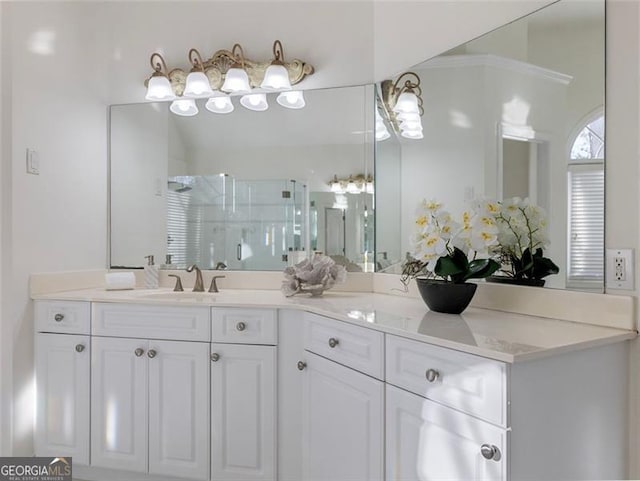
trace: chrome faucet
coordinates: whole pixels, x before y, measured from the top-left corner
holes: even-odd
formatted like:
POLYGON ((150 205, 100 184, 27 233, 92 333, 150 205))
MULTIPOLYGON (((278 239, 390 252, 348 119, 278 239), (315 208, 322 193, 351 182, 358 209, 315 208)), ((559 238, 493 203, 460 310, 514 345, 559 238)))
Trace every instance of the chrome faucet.
POLYGON ((227 265, 223 262, 221 261, 217 263, 215 267, 215 270, 225 270, 227 269, 227 265))
POLYGON ((193 264, 186 269, 186 271, 190 273, 194 270, 196 271, 196 280, 194 285, 193 292, 204 292, 204 287, 202 273, 200 269, 197 265, 193 264))

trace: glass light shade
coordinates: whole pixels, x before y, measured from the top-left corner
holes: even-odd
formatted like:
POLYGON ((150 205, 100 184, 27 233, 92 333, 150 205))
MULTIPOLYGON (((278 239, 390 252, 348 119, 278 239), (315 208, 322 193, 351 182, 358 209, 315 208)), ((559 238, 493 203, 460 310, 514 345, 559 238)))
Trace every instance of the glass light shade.
POLYGON ((176 97, 172 89, 169 79, 165 75, 159 76, 152 76, 148 81, 147 92, 145 98, 146 100, 163 101, 174 100, 176 97))
POLYGON ((418 113, 399 113, 395 116, 399 122, 412 121, 421 121, 420 118, 420 114, 418 113))
POLYGON ((201 98, 210 97, 213 93, 208 79, 204 72, 198 71, 193 71, 188 74, 184 91, 183 96, 193 98, 201 98))
POLYGON ((420 120, 408 120, 400 123, 400 129, 404 131, 405 130, 418 130, 422 131, 422 124, 420 120))
POLYGON ((228 70, 225 76, 225 81, 221 88, 224 92, 239 93, 249 93, 251 90, 247 73, 244 69, 234 67, 228 70))
POLYGON ((412 139, 421 139, 424 137, 422 131, 418 130, 417 131, 411 130, 406 130, 401 132, 401 136, 405 138, 412 139))
POLYGON ((306 105, 302 91, 290 91, 286 92, 283 92, 278 95, 277 100, 278 104, 286 108, 295 109, 301 109, 306 105))
POLYGON ((398 98, 396 104, 393 109, 394 112, 399 113, 414 113, 419 114, 419 110, 418 99, 414 93, 410 92, 402 92, 398 98))
POLYGON ((271 64, 266 70, 263 80, 261 84, 261 88, 272 91, 279 90, 291 90, 291 85, 287 69, 283 65, 271 64))
POLYGON ((345 191, 342 187, 339 181, 333 181, 332 183, 331 181, 330 188, 331 192, 341 194, 345 193, 345 191))
POLYGON ((196 105, 195 100, 191 99, 179 99, 173 101, 170 106, 170 111, 175 114, 181 116, 193 116, 198 113, 198 109, 196 105))
POLYGON ((211 112, 216 113, 224 114, 232 112, 234 110, 234 106, 232 102, 230 97, 224 94, 222 94, 209 98, 206 103, 205 108, 211 112))
POLYGON ((354 181, 349 181, 347 184, 346 188, 346 192, 352 194, 357 194, 361 192, 361 191, 357 185, 354 181))
POLYGON ((377 126, 376 129, 376 134, 375 132, 376 141, 382 141, 387 139, 390 138, 390 134, 387 128, 383 126, 379 130, 377 126))
POLYGON ((365 192, 369 194, 373 194, 374 192, 374 184, 372 181, 368 181, 367 183, 366 181, 365 192))
POLYGON ((264 111, 268 109, 268 105, 266 97, 266 94, 262 93, 252 94, 242 96, 240 100, 241 105, 250 110, 257 111, 264 111))

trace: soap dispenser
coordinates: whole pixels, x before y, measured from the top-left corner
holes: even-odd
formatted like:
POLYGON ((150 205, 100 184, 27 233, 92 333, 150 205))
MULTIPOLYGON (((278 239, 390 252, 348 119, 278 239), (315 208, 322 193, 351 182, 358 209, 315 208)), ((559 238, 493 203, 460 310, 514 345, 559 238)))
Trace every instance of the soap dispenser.
POLYGON ((159 270, 157 265, 155 265, 154 259, 154 255, 149 255, 144 257, 147 259, 147 265, 144 266, 145 288, 150 289, 157 289, 159 286, 159 270))

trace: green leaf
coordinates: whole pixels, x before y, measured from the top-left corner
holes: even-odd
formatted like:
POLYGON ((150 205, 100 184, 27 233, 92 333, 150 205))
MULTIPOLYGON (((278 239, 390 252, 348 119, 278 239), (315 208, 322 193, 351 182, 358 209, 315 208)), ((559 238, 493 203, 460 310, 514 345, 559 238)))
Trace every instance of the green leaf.
POLYGON ((453 282, 456 283, 464 282, 464 274, 468 271, 469 263, 466 254, 457 248, 454 248, 454 252, 447 256, 439 258, 434 269, 434 273, 439 276, 445 278, 450 277, 453 282))
POLYGON ((465 280, 475 278, 484 278, 490 276, 500 268, 500 264, 492 259, 478 259, 470 262, 468 270, 464 277, 465 280))

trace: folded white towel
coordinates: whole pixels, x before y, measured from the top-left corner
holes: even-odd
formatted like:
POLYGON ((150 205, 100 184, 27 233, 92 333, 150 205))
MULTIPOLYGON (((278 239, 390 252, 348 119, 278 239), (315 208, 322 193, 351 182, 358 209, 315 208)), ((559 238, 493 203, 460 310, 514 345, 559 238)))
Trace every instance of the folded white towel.
POLYGON ((136 282, 135 274, 132 272, 114 272, 105 274, 105 290, 119 290, 134 289, 136 282))

